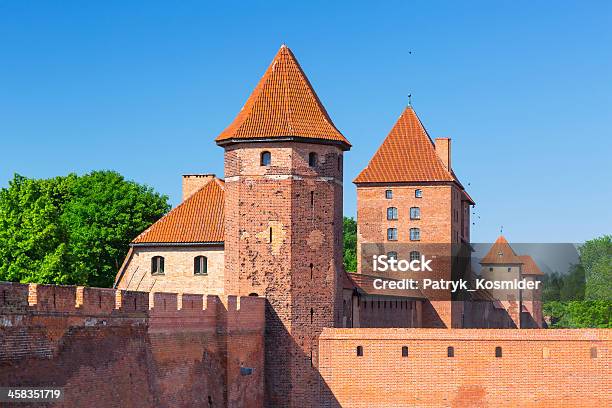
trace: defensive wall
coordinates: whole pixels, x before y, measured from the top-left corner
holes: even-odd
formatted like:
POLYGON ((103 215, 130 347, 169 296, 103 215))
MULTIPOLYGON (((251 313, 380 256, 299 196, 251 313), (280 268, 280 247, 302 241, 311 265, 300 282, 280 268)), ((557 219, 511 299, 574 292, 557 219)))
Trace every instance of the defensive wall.
POLYGON ((154 293, 70 286, 0 283, 0 384, 5 387, 63 387, 66 395, 62 401, 42 406, 65 407, 263 407, 264 377, 264 351, 263 344, 265 299, 253 297, 221 297, 186 294, 154 293))
POLYGON ((538 329, 522 330, 512 329, 325 329, 319 339, 320 373, 330 392, 325 407, 452 407, 457 408, 496 407, 573 407, 595 407, 612 406, 612 378, 610 352, 612 333, 606 329, 572 329, 568 330, 538 329))

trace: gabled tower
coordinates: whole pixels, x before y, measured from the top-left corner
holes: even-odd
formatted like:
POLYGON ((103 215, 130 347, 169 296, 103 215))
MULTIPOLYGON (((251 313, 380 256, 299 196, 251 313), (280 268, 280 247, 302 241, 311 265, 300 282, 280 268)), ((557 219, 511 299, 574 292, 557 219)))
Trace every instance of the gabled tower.
MULTIPOLYGON (((367 265, 362 265, 362 253, 364 248, 380 247, 387 251, 399 252, 400 258, 408 259, 415 255, 435 253, 440 264, 445 257, 448 265, 439 265, 435 270, 438 275, 430 278, 450 279, 452 274, 449 254, 456 255, 463 244, 468 244, 470 240, 470 206, 474 203, 456 176, 451 165, 451 139, 444 138, 431 139, 412 107, 408 106, 402 113, 385 139, 368 164, 354 180, 357 187, 357 238, 358 272, 364 271, 367 265)), ((461 310, 455 310, 460 303, 451 301, 451 291, 442 295, 440 290, 428 295, 430 302, 423 308, 423 324, 427 327, 458 327, 461 323, 461 310)), ((460 258, 453 256, 452 263, 460 258)), ((459 269, 456 263, 452 267, 459 269)))
POLYGON ((343 152, 350 148, 350 144, 335 127, 291 51, 283 45, 246 103, 230 126, 217 137, 216 143, 225 148, 225 290, 227 294, 264 296, 267 300, 265 380, 267 405, 289 407, 319 406, 317 397, 322 386, 318 376, 317 339, 323 328, 336 326, 340 319, 341 294, 338 288, 342 262, 342 198, 343 152))

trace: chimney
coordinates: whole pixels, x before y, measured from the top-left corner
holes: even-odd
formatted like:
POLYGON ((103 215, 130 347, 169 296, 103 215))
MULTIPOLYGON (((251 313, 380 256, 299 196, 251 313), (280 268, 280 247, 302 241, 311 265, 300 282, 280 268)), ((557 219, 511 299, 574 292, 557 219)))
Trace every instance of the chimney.
POLYGON ((448 170, 451 171, 451 138, 435 138, 435 148, 436 152, 443 163, 448 170))
POLYGON ((182 176, 182 201, 184 201, 207 184, 215 178, 215 174, 187 174, 182 176))

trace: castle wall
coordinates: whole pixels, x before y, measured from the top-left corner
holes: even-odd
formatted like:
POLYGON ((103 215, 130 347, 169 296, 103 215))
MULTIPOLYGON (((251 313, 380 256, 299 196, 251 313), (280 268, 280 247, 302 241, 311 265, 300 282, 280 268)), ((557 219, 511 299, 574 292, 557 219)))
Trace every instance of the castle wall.
POLYGON ((349 408, 414 406, 423 407, 539 407, 600 407, 612 405, 612 373, 610 369, 612 338, 609 330, 600 329, 553 330, 467 329, 325 329, 320 339, 320 370, 322 378, 329 390, 327 406, 349 408), (447 357, 447 349, 454 346, 454 357, 447 357), (359 345, 363 348, 363 356, 358 358, 356 350, 359 345), (408 357, 402 357, 403 346, 408 346, 408 357), (496 357, 496 347, 501 347, 502 357, 496 357))
POLYGON ((263 340, 265 299, 208 296, 185 294, 131 292, 121 290, 45 285, 26 285, 3 283, 0 287, 0 382, 3 386, 38 387, 47 386, 64 387, 66 398, 53 407, 209 407, 214 406, 255 407, 263 405, 263 340), (249 375, 240 368, 253 368, 249 375))
POLYGON ((151 292, 149 291, 163 292, 223 295, 224 275, 224 251, 222 246, 152 246, 139 246, 133 247, 132 254, 127 261, 123 275, 118 284, 119 289, 151 292), (206 256, 208 260, 208 273, 204 275, 194 275, 194 258, 199 255, 206 256), (164 256, 164 275, 151 275, 151 260, 153 256, 164 256))

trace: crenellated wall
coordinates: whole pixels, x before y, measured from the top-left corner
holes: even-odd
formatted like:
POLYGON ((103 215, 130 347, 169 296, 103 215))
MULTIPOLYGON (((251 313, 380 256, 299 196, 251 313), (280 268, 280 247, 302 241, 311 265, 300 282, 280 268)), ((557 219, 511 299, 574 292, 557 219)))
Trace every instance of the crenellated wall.
POLYGON ((46 285, 0 283, 0 383, 4 386, 55 386, 65 388, 66 398, 53 407, 222 407, 255 407, 263 405, 263 378, 264 350, 263 343, 265 299, 254 297, 224 297, 184 294, 135 292, 109 289, 46 285))
POLYGON ((362 408, 409 407, 439 407, 468 408, 485 407, 576 408, 612 406, 611 331, 606 329, 523 330, 513 329, 325 329, 320 338, 320 373, 329 390, 325 407, 362 408), (449 356, 448 347, 453 347, 453 357, 449 356), (361 357, 356 351, 361 346, 361 357), (402 351, 407 346, 407 355, 402 351))

